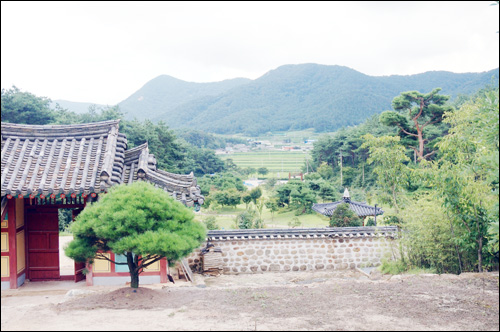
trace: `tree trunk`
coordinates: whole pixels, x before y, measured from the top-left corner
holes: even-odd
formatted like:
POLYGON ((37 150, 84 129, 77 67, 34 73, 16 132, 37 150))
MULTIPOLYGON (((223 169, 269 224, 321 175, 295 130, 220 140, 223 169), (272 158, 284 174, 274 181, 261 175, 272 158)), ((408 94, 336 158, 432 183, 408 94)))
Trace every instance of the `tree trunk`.
POLYGON ((399 208, 397 204, 396 195, 396 187, 394 184, 391 189, 392 189, 392 193, 393 203, 396 209, 396 213, 399 214, 399 208))
POLYGON ((138 256, 134 257, 132 252, 128 252, 126 253, 127 259, 127 263, 129 268, 129 272, 131 277, 131 288, 138 288, 139 286, 139 269, 137 269, 138 263, 138 256))
POLYGON ((418 154, 417 152, 418 160, 420 161, 424 159, 423 157, 424 155, 424 142, 422 130, 417 127, 417 129, 419 145, 418 154))
POLYGON ((131 279, 131 288, 138 288, 139 286, 139 274, 136 272, 130 271, 131 279))
POLYGON ((483 272, 482 261, 482 253, 483 241, 483 237, 481 236, 479 237, 478 258, 478 272, 483 272))

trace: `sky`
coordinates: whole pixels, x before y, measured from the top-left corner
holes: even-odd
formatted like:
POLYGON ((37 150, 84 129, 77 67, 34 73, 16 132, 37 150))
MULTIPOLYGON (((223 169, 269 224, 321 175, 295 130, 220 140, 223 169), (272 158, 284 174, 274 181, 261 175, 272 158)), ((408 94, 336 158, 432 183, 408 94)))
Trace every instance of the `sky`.
POLYGON ((499 5, 491 6, 495 1, 446 1, 290 2, 50 2, 1 1, 1 89, 9 89, 14 85, 23 91, 51 99, 114 105, 130 96, 150 80, 160 75, 168 75, 189 82, 212 82, 239 77, 254 79, 282 65, 308 63, 346 66, 370 76, 407 75, 440 70, 458 73, 487 71, 499 67, 499 5))

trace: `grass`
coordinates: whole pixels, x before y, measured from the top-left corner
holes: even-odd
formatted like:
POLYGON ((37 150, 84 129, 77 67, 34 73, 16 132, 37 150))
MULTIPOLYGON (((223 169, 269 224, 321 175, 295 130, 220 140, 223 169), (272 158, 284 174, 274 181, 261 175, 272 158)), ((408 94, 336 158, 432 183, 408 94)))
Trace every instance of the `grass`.
POLYGON ((296 173, 301 171, 305 163, 306 159, 311 159, 309 155, 303 152, 281 151, 274 151, 270 150, 268 151, 261 151, 241 153, 236 153, 228 155, 222 155, 220 156, 222 160, 231 159, 239 168, 249 168, 249 167, 257 169, 261 167, 266 167, 270 172, 264 177, 268 178, 271 177, 288 178, 288 173, 296 173))
MULTIPOLYGON (((317 213, 305 214, 296 216, 294 211, 284 208, 274 213, 274 216, 264 205, 263 210, 262 217, 264 221, 265 228, 289 228, 288 222, 291 222, 293 218, 297 218, 301 224, 299 227, 326 227, 329 223, 329 219, 317 213)), ((214 210, 211 206, 208 210, 202 207, 201 213, 196 215, 196 220, 202 221, 205 217, 214 216, 220 229, 236 229, 235 220, 236 216, 246 210, 246 204, 239 204, 236 208, 230 207, 219 207, 214 210)), ((263 200, 267 199, 269 197, 269 193, 262 187, 263 191, 263 200)), ((253 207, 253 202, 248 205, 253 207)))
POLYGON ((436 269, 428 268, 422 268, 409 266, 408 264, 400 260, 387 260, 383 259, 378 269, 383 273, 395 275, 404 273, 407 274, 417 274, 415 275, 424 274, 435 274, 437 273, 436 269))

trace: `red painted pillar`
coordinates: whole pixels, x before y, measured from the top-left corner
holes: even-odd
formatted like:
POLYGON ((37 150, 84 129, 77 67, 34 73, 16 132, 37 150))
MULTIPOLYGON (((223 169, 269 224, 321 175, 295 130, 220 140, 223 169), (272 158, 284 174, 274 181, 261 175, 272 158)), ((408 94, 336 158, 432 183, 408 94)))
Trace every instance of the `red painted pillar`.
POLYGON ((168 282, 168 278, 167 276, 168 272, 167 270, 168 266, 168 262, 166 258, 164 258, 160 260, 160 282, 162 283, 166 283, 168 282))

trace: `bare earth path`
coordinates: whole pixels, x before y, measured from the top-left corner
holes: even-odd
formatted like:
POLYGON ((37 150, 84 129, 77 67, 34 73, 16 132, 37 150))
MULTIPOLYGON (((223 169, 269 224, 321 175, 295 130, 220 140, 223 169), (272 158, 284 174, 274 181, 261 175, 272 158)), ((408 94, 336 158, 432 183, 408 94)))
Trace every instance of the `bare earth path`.
POLYGON ((143 286, 135 292, 130 288, 116 287, 87 287, 82 283, 30 283, 18 290, 2 291, 1 308, 1 330, 8 330, 259 330, 499 330, 499 298, 498 273, 451 275, 407 275, 391 277, 372 273, 370 278, 356 271, 270 273, 255 275, 208 277, 196 276, 195 285, 180 281, 175 284, 143 286), (66 293, 73 288, 72 297, 66 293))

